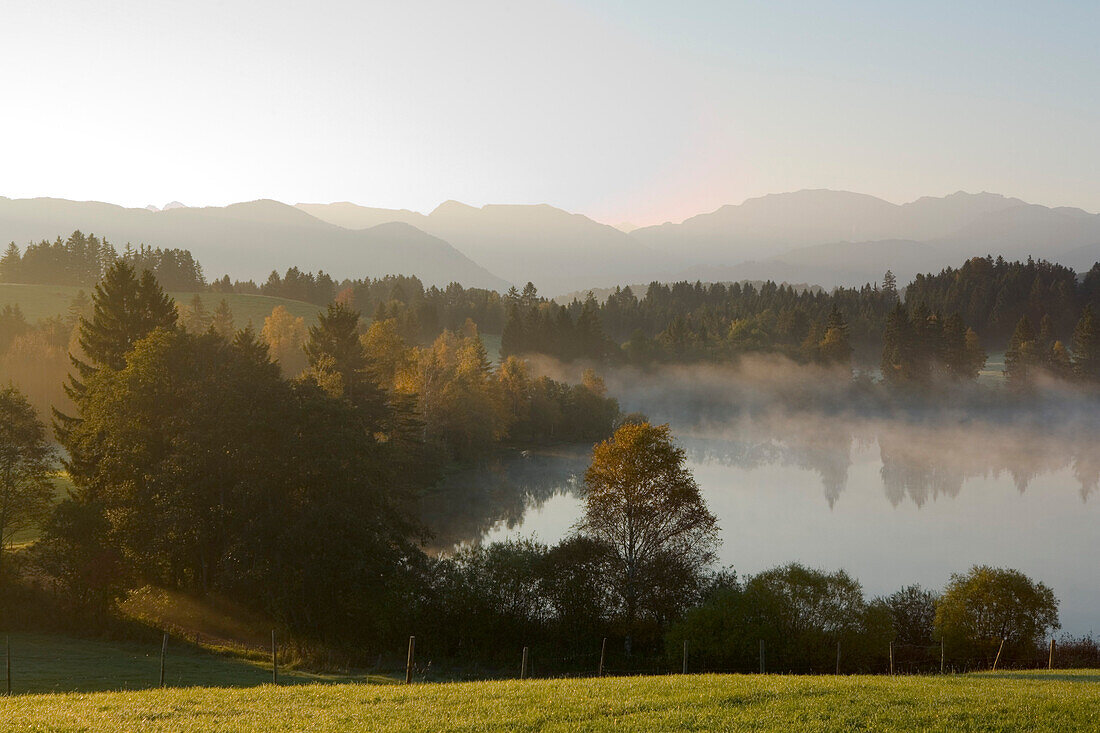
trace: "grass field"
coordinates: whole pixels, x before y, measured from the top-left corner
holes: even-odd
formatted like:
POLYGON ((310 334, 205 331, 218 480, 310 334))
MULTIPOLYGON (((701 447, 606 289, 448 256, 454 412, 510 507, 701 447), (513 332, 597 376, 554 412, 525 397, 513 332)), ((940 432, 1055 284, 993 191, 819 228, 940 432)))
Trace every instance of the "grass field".
MULTIPOLYGON (((148 643, 90 640, 43 634, 11 634, 11 639, 13 693, 86 692, 110 690, 139 690, 153 688, 159 686, 160 644, 155 641, 148 643)), ((218 654, 175 640, 170 640, 166 660, 166 684, 173 687, 239 688, 270 684, 272 675, 269 661, 261 656, 255 660, 234 654, 218 654)), ((280 668, 280 684, 329 683, 366 680, 366 677, 320 675, 280 668)), ((0 707, 0 731, 6 730, 3 725, 3 711, 0 707)), ((4 653, 4 639, 0 637, 0 656, 4 653)), ((371 681, 391 681, 383 677, 371 677, 371 681)), ((0 692, 5 681, 0 668, 0 692)))
POLYGON ((6 731, 441 731, 737 730, 776 731, 1057 731, 1100 729, 1100 671, 1055 673, 1011 673, 934 677, 842 677, 715 675, 426 684, 413 686, 348 684, 225 689, 201 688, 82 694, 24 695, 0 700, 0 726, 6 731))
MULTIPOLYGON (((64 286, 0 283, 0 306, 18 304, 28 322, 33 323, 40 319, 67 313, 71 302, 81 288, 64 286)), ((256 330, 262 329, 264 319, 276 305, 284 305, 292 315, 303 317, 311 323, 321 308, 315 305, 304 302, 260 295, 234 294, 223 294, 204 292, 199 294, 207 310, 212 312, 223 297, 228 301, 237 326, 242 328, 251 320, 256 330)), ((180 304, 188 305, 196 293, 189 292, 171 292, 171 296, 180 304)), ((83 288, 90 298, 91 288, 83 288)))

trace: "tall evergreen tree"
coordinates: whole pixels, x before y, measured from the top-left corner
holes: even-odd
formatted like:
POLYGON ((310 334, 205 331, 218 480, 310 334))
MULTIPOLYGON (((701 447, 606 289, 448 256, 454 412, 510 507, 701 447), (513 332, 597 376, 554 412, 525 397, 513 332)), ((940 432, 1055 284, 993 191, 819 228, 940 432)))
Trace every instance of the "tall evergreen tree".
POLYGON ((1037 362, 1036 347, 1036 335, 1029 318, 1025 315, 1021 317, 1009 342, 1005 354, 1005 372, 1010 381, 1023 385, 1029 381, 1033 369, 1037 362))
POLYGON ((887 383, 901 384, 911 380, 911 360, 913 345, 913 337, 908 312, 899 301, 887 316, 883 336, 883 351, 881 365, 882 377, 887 383))
POLYGON ((848 326, 836 304, 834 303, 825 325, 824 335, 821 340, 819 350, 822 360, 830 364, 850 364, 852 352, 848 326))
POLYGON ((1100 327, 1090 306, 1086 306, 1074 330, 1073 343, 1073 355, 1072 360, 1074 373, 1080 378, 1090 381, 1100 381, 1100 327))
POLYGON ((12 241, 6 249, 2 258, 0 258, 0 282, 13 283, 21 282, 21 256, 19 248, 12 241))
POLYGON ((227 300, 222 298, 213 313, 211 325, 215 332, 227 340, 232 339, 235 332, 234 318, 231 309, 227 300))
POLYGON ((314 380, 334 396, 343 396, 368 411, 376 421, 383 418, 384 395, 368 371, 366 354, 358 334, 359 313, 340 303, 330 303, 325 312, 319 314, 317 323, 309 328, 309 335, 304 347, 310 374, 314 380))
MULTIPOLYGON (((124 368, 126 356, 136 343, 157 328, 175 329, 178 315, 173 301, 160 287, 153 275, 147 270, 139 279, 130 264, 120 260, 110 267, 93 292, 91 318, 81 317, 78 341, 84 358, 69 355, 75 370, 65 388, 68 395, 79 409, 84 390, 84 382, 99 369, 105 368, 117 371, 124 368)), ((58 422, 56 427, 61 438, 74 418, 55 411, 58 422)))

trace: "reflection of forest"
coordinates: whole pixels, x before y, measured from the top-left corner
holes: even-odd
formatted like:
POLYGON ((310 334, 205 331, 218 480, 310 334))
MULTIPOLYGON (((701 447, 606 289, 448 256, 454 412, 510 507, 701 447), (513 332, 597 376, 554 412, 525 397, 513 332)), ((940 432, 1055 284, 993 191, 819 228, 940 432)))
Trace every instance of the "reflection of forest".
POLYGON ((528 510, 540 506, 556 495, 575 492, 579 487, 590 458, 591 446, 583 445, 544 450, 502 453, 478 466, 452 473, 424 496, 421 502, 421 516, 432 535, 428 543, 432 549, 446 549, 465 542, 476 541, 500 523, 511 529, 520 523, 528 510))
MULTIPOLYGON (((714 463, 748 469, 771 465, 789 466, 815 472, 820 477, 826 502, 833 507, 847 486, 854 447, 877 447, 882 464, 880 473, 884 495, 895 507, 909 499, 918 507, 942 497, 957 497, 966 479, 1009 475, 1021 493, 1039 475, 1071 468, 1083 500, 1096 491, 1100 482, 1100 451, 1095 450, 1100 429, 1081 420, 1062 423, 975 420, 906 420, 800 413, 792 415, 765 415, 689 429, 674 428, 692 463, 714 463)), ((500 523, 510 529, 520 524, 526 513, 558 495, 578 493, 590 454, 590 445, 502 454, 481 465, 452 474, 422 498, 422 518, 431 532, 430 547, 443 550, 465 542, 476 542, 500 523)))
POLYGON ((1100 477, 1100 455, 1095 448, 1100 432, 1092 425, 1072 421, 1058 425, 1030 422, 1023 424, 972 420, 907 422, 900 420, 847 418, 839 415, 801 415, 794 417, 766 417, 740 420, 716 430, 707 428, 681 437, 692 460, 748 468, 766 465, 786 465, 815 471, 821 478, 826 500, 831 508, 846 487, 853 445, 877 444, 882 465, 880 473, 886 498, 896 507, 907 498, 919 507, 936 498, 958 496, 965 479, 1009 474, 1021 493, 1036 476, 1072 467, 1083 500, 1096 491, 1100 477))

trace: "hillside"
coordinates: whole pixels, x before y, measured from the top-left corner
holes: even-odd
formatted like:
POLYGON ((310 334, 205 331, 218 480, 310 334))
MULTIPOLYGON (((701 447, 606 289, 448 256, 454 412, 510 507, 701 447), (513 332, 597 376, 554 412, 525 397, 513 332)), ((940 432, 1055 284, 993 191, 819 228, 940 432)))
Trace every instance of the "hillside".
MULTIPOLYGON (((67 314, 71 301, 82 288, 71 286, 39 285, 0 283, 0 306, 18 304, 28 322, 33 323, 40 319, 67 314)), ((223 298, 228 301, 237 327, 244 327, 250 320, 257 330, 261 328, 264 320, 276 306, 283 305, 292 315, 312 321, 321 308, 311 303, 261 295, 237 294, 221 294, 203 291, 200 296, 207 310, 212 311, 223 298)), ((191 301, 195 294, 190 292, 172 292, 171 296, 179 303, 185 305, 191 301)), ((84 289, 90 298, 90 290, 84 289)))
POLYGON ((444 286, 455 280, 467 286, 507 289, 508 283, 478 265, 446 242, 406 224, 394 223, 353 231, 325 222, 291 206, 274 201, 263 200, 218 207, 195 208, 181 207, 158 211, 128 208, 97 202, 79 202, 48 198, 28 199, 0 199, 0 241, 20 244, 67 235, 77 229, 105 237, 119 248, 126 244, 189 249, 212 279, 228 272, 232 278, 264 280, 271 271, 297 266, 305 270, 323 270, 341 278, 379 277, 388 274, 418 275, 426 284, 444 286))
POLYGON ((425 685, 303 685, 241 689, 195 688, 85 694, 26 695, 0 699, 0 716, 7 731, 73 730, 90 731, 254 731, 267 730, 356 731, 565 731, 740 730, 783 731, 1039 731, 1096 730, 1100 725, 1100 672, 1076 672, 894 677, 841 676, 713 675, 474 682, 425 685))

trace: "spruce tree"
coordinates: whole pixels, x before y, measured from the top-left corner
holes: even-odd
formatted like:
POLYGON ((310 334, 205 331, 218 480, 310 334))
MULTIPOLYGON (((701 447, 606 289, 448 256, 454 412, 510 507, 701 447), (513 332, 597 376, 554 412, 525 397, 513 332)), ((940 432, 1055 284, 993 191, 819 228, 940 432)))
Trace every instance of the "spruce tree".
POLYGON ((21 282, 21 257, 19 248, 12 241, 6 249, 2 258, 0 258, 0 282, 11 283, 16 283, 21 282))
POLYGON ((852 352, 848 326, 835 302, 826 321, 824 335, 819 344, 819 352, 823 361, 830 364, 850 364, 852 352))
MULTIPOLYGON (((174 303, 160 287, 153 275, 147 271, 139 278, 129 264, 120 260, 110 267, 93 292, 91 318, 81 317, 78 340, 84 359, 69 355, 75 370, 64 390, 79 409, 84 390, 84 383, 96 370, 105 368, 117 371, 125 367, 127 355, 136 343, 157 328, 175 329, 178 314, 174 303)), ((77 419, 55 411, 59 436, 64 434, 66 425, 77 419)))
POLYGON ((1025 314, 1018 322, 1005 353, 1005 372, 1010 381, 1020 384, 1027 383, 1030 377, 1030 372, 1036 361, 1036 335, 1029 319, 1025 314))
POLYGON ((227 340, 232 338, 235 332, 234 318, 231 309, 227 300, 223 298, 219 303, 213 314, 211 325, 215 332, 227 340))
POLYGON ((1073 371, 1080 378, 1094 382, 1100 381, 1100 327, 1090 306, 1086 306, 1074 330, 1073 343, 1073 371))
POLYGON ((319 314, 317 323, 309 328, 308 337, 304 347, 310 373, 314 380, 335 396, 343 396, 364 410, 374 422, 384 418, 384 395, 368 371, 367 357, 358 333, 359 313, 340 303, 330 303, 325 312, 319 314))
POLYGON ((901 303, 897 302, 887 316, 884 330, 881 369, 883 378, 887 383, 899 384, 909 381, 911 372, 912 332, 908 313, 901 303))

